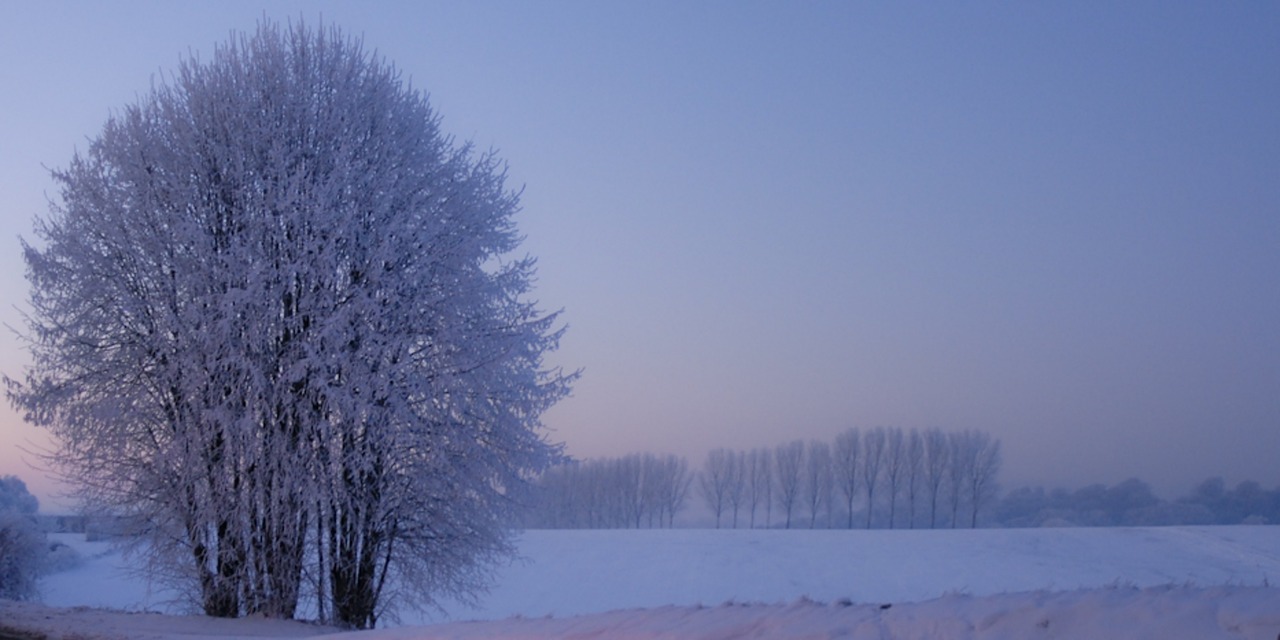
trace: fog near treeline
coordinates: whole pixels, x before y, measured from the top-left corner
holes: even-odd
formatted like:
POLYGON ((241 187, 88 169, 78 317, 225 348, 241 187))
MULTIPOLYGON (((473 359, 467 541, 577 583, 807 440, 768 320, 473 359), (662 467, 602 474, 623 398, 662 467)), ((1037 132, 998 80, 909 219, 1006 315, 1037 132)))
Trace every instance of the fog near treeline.
POLYGON ((522 525, 532 528, 657 528, 661 527, 930 529, 937 528, 1093 526, 1146 526, 1280 523, 1280 487, 1268 488, 1250 479, 1229 486, 1220 476, 1205 479, 1186 494, 1168 500, 1157 495, 1150 484, 1136 476, 1112 485, 1097 483, 1078 487, 1004 486, 999 479, 1002 462, 1000 441, 984 432, 878 428, 840 432, 832 442, 794 440, 772 448, 716 449, 695 464, 685 456, 636 452, 625 456, 568 460, 535 479, 522 525))

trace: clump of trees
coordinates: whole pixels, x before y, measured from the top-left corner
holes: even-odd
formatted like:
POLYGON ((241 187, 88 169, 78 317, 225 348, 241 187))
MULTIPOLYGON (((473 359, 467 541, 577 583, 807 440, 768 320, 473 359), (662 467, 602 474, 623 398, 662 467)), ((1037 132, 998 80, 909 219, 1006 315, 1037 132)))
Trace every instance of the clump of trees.
POLYGON ((489 568, 511 550, 508 529, 525 483, 559 457, 539 431, 541 413, 567 393, 573 376, 541 365, 561 335, 555 315, 541 313, 525 298, 533 280, 533 259, 507 257, 521 242, 513 221, 519 197, 505 187, 501 162, 445 135, 424 96, 407 86, 396 70, 336 30, 265 24, 217 49, 207 63, 190 59, 143 98, 119 112, 68 168, 54 172, 61 199, 35 227, 40 242, 23 246, 32 291, 27 335, 34 365, 23 381, 6 379, 9 399, 33 422, 51 429, 61 445, 50 459, 81 491, 82 502, 130 520, 155 575, 187 588, 206 615, 294 617, 301 599, 311 598, 323 619, 354 628, 371 627, 394 604, 423 605, 442 593, 466 596, 484 587, 489 568))
POLYGON ((1159 498, 1148 484, 1137 478, 1131 478, 1115 485, 1094 484, 1074 490, 1023 487, 1010 492, 997 505, 994 518, 1004 526, 1017 527, 1062 526, 1141 526, 1280 523, 1280 487, 1269 491, 1254 481, 1244 481, 1228 490, 1222 478, 1210 478, 1201 483, 1188 495, 1169 501, 1159 498))
POLYGON ((1222 478, 1207 478, 1186 496, 1164 501, 1141 479, 1131 478, 1115 485, 1094 484, 1073 490, 1023 486, 997 498, 997 482, 1001 464, 999 441, 982 432, 876 428, 865 430, 849 429, 837 434, 832 442, 796 440, 773 447, 740 451, 721 447, 708 453, 702 469, 691 473, 685 458, 647 454, 571 462, 551 469, 537 481, 538 494, 525 518, 529 526, 543 528, 586 528, 671 527, 691 492, 702 501, 714 527, 843 528, 865 527, 912 528, 1087 526, 1146 526, 1280 523, 1280 486, 1270 491, 1250 479, 1228 489, 1222 478))
POLYGON ((547 471, 537 480, 534 499, 525 515, 525 526, 550 529, 672 527, 676 515, 684 509, 693 477, 685 458, 672 455, 658 455, 646 453, 618 457, 566 462, 547 471))
POLYGON ((994 500, 1001 463, 1000 442, 984 432, 875 428, 864 431, 849 429, 837 435, 833 442, 796 440, 770 448, 739 450, 719 448, 708 453, 701 470, 691 474, 684 458, 646 454, 574 462, 551 469, 538 480, 537 498, 525 518, 529 526, 551 528, 598 528, 672 526, 691 490, 700 496, 717 528, 797 527, 822 528, 863 526, 896 528, 977 527, 994 500))
POLYGON ((746 526, 757 527, 756 515, 762 505, 766 508, 762 526, 825 528, 840 526, 853 529, 856 519, 867 528, 877 526, 896 528, 978 526, 982 514, 995 497, 1001 461, 999 441, 982 431, 943 432, 939 429, 925 430, 877 427, 863 431, 851 428, 838 434, 832 442, 795 440, 770 449, 765 448, 742 451, 718 449, 709 453, 700 475, 703 496, 718 526, 739 527, 738 509, 745 504, 751 513, 746 526))
POLYGON ((45 536, 38 526, 35 516, 38 509, 38 501, 27 489, 25 482, 14 476, 0 477, 0 598, 23 600, 36 596, 36 582, 44 568, 48 547, 45 536))
POLYGON ((1222 477, 1213 477, 1202 482, 1188 495, 1175 500, 1173 505, 1190 510, 1202 510, 1208 514, 1208 524, 1280 524, 1280 486, 1268 491, 1255 481, 1245 480, 1228 490, 1222 477))

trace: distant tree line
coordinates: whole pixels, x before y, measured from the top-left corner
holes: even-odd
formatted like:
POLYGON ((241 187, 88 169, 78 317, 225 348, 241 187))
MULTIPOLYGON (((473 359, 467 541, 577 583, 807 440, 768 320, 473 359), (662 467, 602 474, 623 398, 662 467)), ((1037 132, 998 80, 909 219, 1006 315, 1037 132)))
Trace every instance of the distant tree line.
POLYGON ((670 528, 692 498, 702 499, 709 523, 718 528, 920 528, 1083 526, 1151 526, 1229 524, 1280 524, 1280 486, 1270 491, 1250 479, 1229 489, 1222 478, 1208 478, 1187 495, 1170 501, 1159 498, 1148 484, 1135 477, 1114 485, 1094 484, 1077 489, 1022 487, 999 496, 997 480, 1002 465, 1000 441, 984 432, 875 428, 840 432, 831 442, 796 440, 776 446, 739 450, 719 448, 708 453, 700 470, 691 470, 687 460, 676 455, 634 454, 616 458, 577 460, 554 467, 538 478, 524 522, 529 528, 670 528))
POLYGON ((676 516, 685 506, 693 476, 685 458, 673 455, 637 454, 614 458, 575 460, 555 467, 542 474, 537 483, 531 507, 526 511, 525 526, 532 528, 572 529, 577 528, 649 528, 672 527, 676 516))
POLYGON ((1222 478, 1211 478, 1202 482, 1188 495, 1169 501, 1158 498, 1148 484, 1135 477, 1112 486, 1095 484, 1071 491, 1064 489, 1020 488, 1010 492, 995 507, 994 519, 1003 526, 1017 527, 1064 526, 1139 526, 1280 523, 1280 487, 1268 491, 1255 481, 1244 481, 1228 490, 1222 478))
POLYGON ((851 528, 856 526, 897 528, 977 526, 983 511, 994 499, 1001 462, 999 441, 982 431, 945 432, 940 429, 923 430, 879 427, 862 431, 852 428, 839 433, 832 442, 797 440, 774 447, 739 451, 720 449, 710 451, 698 479, 698 490, 718 527, 851 528))
POLYGON ((671 527, 693 490, 701 497, 717 527, 897 528, 978 526, 994 500, 1001 463, 1000 442, 984 432, 968 430, 958 432, 877 427, 869 430, 847 429, 830 442, 797 440, 773 447, 736 450, 721 448, 709 452, 700 472, 691 472, 686 459, 674 455, 634 454, 622 457, 569 462, 547 471, 540 478, 524 523, 531 528, 618 528, 671 527))

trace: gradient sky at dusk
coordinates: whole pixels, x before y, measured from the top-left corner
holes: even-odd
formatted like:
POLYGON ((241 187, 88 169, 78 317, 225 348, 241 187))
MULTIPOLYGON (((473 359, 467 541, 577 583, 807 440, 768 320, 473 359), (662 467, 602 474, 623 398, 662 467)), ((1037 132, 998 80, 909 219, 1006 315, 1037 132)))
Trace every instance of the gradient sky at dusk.
MULTIPOLYGON (((440 111, 445 131, 501 153, 513 187, 523 186, 525 249, 541 261, 536 295, 547 309, 563 308, 569 332, 552 362, 585 371, 574 395, 546 415, 547 423, 575 456, 617 455, 642 450, 687 454, 698 465, 709 448, 771 446, 796 438, 827 438, 852 425, 986 430, 1004 442, 1004 486, 1108 484, 1138 475, 1172 498, 1210 475, 1280 486, 1280 4, 1264 2, 909 3, 887 2, 582 2, 444 2, 0 3, 0 313, 0 321, 18 327, 27 289, 18 243, 53 192, 45 167, 62 167, 98 133, 110 113, 135 100, 185 55, 209 56, 214 44, 266 17, 337 24, 395 63, 440 111)), ((5 404, 0 410, 0 474, 17 473, 47 497, 48 485, 23 463, 18 447, 38 445, 41 437, 5 404)), ((18 338, 0 336, 0 372, 19 376, 26 359, 18 338)))

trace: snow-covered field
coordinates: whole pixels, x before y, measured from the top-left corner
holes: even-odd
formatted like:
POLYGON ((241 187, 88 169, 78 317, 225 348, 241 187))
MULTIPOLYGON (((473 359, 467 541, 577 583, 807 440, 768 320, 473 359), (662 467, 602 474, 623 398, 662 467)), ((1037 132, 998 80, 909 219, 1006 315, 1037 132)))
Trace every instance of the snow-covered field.
MULTIPOLYGON (((492 592, 475 609, 447 603, 448 615, 410 613, 401 621, 404 627, 361 634, 363 638, 505 637, 720 637, 977 638, 1067 637, 1276 638, 1280 633, 1280 589, 1268 586, 1280 577, 1280 526, 1057 529, 922 531, 735 530, 529 531, 520 539, 521 558, 502 571, 492 592)), ((179 612, 164 593, 128 573, 126 561, 104 544, 71 540, 89 560, 80 568, 47 577, 41 584, 46 605, 179 612)), ((200 619, 167 625, 154 616, 121 616, 120 629, 99 618, 81 623, 89 633, 146 637, 317 634, 324 629, 246 622, 239 632, 204 627, 200 619)), ((43 631, 77 628, 72 612, 52 615, 43 631)), ((49 615, 9 604, 0 614, 23 619, 49 615)), ((80 610, 82 617, 102 614, 80 610)))

